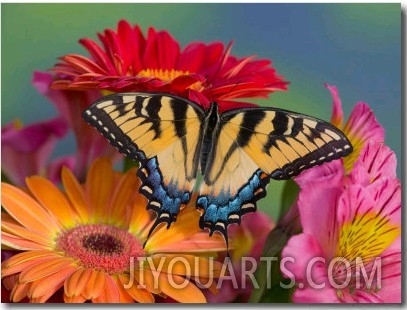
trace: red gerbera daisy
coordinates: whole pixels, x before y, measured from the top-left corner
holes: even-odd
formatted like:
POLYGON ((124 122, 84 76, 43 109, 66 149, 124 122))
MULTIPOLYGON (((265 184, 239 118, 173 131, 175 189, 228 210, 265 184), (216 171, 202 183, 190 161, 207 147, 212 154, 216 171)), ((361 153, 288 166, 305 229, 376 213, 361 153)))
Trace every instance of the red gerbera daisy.
POLYGON ((98 89, 116 92, 143 91, 172 93, 205 104, 215 100, 220 103, 221 109, 251 105, 246 103, 229 101, 236 98, 265 97, 270 93, 277 90, 285 90, 287 84, 276 72, 271 66, 271 60, 255 60, 253 56, 239 59, 230 55, 232 43, 225 48, 224 43, 216 42, 206 44, 199 42, 189 43, 182 51, 178 42, 166 31, 157 31, 153 28, 149 28, 146 38, 138 25, 132 27, 126 20, 121 20, 118 24, 118 30, 106 29, 103 34, 99 33, 98 36, 103 45, 103 48, 89 38, 84 38, 78 41, 89 51, 90 58, 76 54, 69 54, 62 57, 52 70, 57 74, 57 79, 53 84, 54 88, 66 88, 82 90, 87 89, 98 89))

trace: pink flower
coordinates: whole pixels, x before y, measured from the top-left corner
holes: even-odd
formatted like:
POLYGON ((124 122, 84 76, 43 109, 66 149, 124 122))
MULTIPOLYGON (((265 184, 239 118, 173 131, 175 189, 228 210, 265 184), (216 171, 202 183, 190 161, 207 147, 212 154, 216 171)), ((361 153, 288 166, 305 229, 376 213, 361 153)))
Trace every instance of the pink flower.
POLYGON ((400 230, 401 196, 400 183, 396 176, 396 156, 384 143, 384 131, 367 104, 361 102, 357 103, 348 120, 344 126, 341 103, 335 87, 327 86, 333 95, 334 107, 332 122, 343 130, 353 144, 354 152, 348 157, 325 164, 306 171, 295 179, 301 189, 298 199, 298 204, 303 232, 291 238, 282 253, 282 258, 292 260, 280 268, 285 275, 295 280, 297 286, 292 298, 294 302, 401 302, 401 253, 400 230))
MULTIPOLYGON (((227 267, 226 271, 230 271, 225 279, 219 278, 218 283, 219 291, 216 295, 209 291, 205 292, 208 302, 215 303, 223 303, 236 301, 243 302, 247 302, 253 289, 253 282, 249 275, 251 271, 254 272, 255 268, 258 264, 266 239, 268 235, 275 225, 271 219, 264 213, 258 211, 255 213, 251 213, 244 216, 240 225, 233 225, 229 228, 228 233, 232 244, 234 248, 231 252, 231 260, 227 267)), ((227 264, 224 256, 219 259, 227 264)))
POLYGON ((13 184, 20 185, 25 184, 25 178, 35 174, 49 177, 51 180, 55 181, 59 179, 58 174, 55 173, 56 167, 62 164, 70 167, 73 161, 68 157, 60 158, 56 161, 49 163, 50 159, 56 145, 57 141, 66 135, 68 128, 67 124, 61 117, 57 117, 50 120, 36 123, 24 127, 18 121, 12 122, 3 127, 1 131, 2 161, 2 171, 13 184))
MULTIPOLYGON (((69 90, 56 90, 49 88, 54 79, 51 74, 37 71, 33 75, 32 83, 40 93, 48 98, 55 106, 58 110, 65 123, 69 125, 74 134, 76 141, 77 150, 74 156, 74 160, 75 164, 73 168, 75 175, 82 180, 91 162, 98 157, 106 157, 111 158, 120 156, 116 150, 110 146, 106 139, 91 127, 84 122, 82 118, 82 113, 85 108, 100 97, 100 92, 96 90, 85 91, 69 90)), ((60 170, 55 173, 59 174, 60 170)))
POLYGON ((157 31, 151 27, 145 37, 138 25, 132 27, 126 20, 120 20, 116 31, 109 29, 97 35, 102 43, 103 48, 89 38, 84 38, 79 41, 90 54, 90 58, 76 54, 69 54, 60 58, 60 62, 55 65, 53 70, 57 75, 57 80, 53 83, 53 87, 62 89, 93 90, 102 90, 116 92, 143 91, 156 92, 166 92, 184 97, 205 105, 212 101, 219 101, 221 110, 237 107, 247 106, 252 104, 230 101, 236 98, 265 97, 270 93, 279 90, 285 90, 287 82, 277 75, 275 69, 271 67, 271 61, 249 57, 239 59, 231 55, 231 43, 226 49, 220 41, 207 44, 199 42, 192 42, 182 49, 177 41, 166 31, 157 31))
POLYGON ((303 233, 292 237, 282 252, 282 259, 290 259, 290 263, 286 262, 282 271, 288 277, 295 279, 297 286, 292 298, 294 302, 304 303, 365 302, 401 302, 401 255, 400 228, 401 196, 400 185, 397 180, 382 179, 366 188, 358 184, 349 186, 343 191, 326 183, 325 187, 313 188, 300 192, 299 203, 303 233))

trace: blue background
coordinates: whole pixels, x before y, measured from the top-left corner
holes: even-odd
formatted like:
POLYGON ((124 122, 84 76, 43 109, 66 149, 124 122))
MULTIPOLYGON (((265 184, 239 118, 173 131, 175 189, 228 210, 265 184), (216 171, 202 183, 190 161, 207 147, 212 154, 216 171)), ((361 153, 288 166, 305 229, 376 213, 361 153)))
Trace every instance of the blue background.
MULTIPOLYGON (((275 69, 291 83, 288 91, 272 94, 270 99, 258 101, 262 104, 293 110, 329 120, 331 112, 331 96, 323 86, 324 82, 336 85, 339 89, 347 118, 354 104, 360 100, 365 101, 371 106, 380 122, 386 128, 386 142, 395 152, 400 162, 401 143, 401 4, 135 4, 2 4, 2 25, 1 120, 3 125, 16 117, 27 123, 38 121, 56 115, 54 108, 31 85, 33 70, 46 70, 52 67, 59 56, 70 53, 88 54, 76 41, 84 36, 96 39, 96 33, 107 28, 116 29, 117 21, 123 18, 133 24, 138 23, 145 32, 150 25, 159 30, 168 30, 183 46, 192 41, 234 41, 232 54, 241 57, 255 54, 260 58, 272 59, 275 69)), ((261 209, 273 215, 276 209, 268 205, 278 203, 282 182, 272 181, 269 187, 267 199, 261 202, 261 209)), ((58 148, 55 155, 72 152, 74 147, 73 137, 69 137, 58 148)))

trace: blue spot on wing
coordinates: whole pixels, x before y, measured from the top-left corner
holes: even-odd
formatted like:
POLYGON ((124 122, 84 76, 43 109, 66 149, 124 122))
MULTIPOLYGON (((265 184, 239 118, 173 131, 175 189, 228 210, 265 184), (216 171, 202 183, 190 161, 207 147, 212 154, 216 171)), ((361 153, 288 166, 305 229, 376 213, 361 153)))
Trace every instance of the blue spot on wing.
POLYGON ((181 204, 186 204, 190 200, 191 194, 190 192, 185 192, 178 189, 177 184, 174 183, 170 184, 164 184, 163 179, 156 157, 153 157, 143 162, 138 172, 138 175, 142 182, 140 189, 141 193, 146 196, 149 201, 148 204, 147 209, 151 209, 157 213, 157 218, 150 230, 149 235, 153 232, 156 227, 161 223, 167 223, 167 228, 175 221, 180 209, 181 204))
POLYGON ((210 232, 211 236, 215 230, 224 235, 226 242, 227 240, 227 226, 232 223, 240 223, 241 216, 246 213, 256 211, 256 201, 265 196, 266 194, 265 188, 269 181, 269 176, 265 176, 259 168, 253 175, 248 182, 243 185, 235 195, 221 191, 221 194, 217 196, 202 195, 197 198, 197 208, 202 209, 204 212, 200 219, 200 226, 202 229, 209 228, 210 232))

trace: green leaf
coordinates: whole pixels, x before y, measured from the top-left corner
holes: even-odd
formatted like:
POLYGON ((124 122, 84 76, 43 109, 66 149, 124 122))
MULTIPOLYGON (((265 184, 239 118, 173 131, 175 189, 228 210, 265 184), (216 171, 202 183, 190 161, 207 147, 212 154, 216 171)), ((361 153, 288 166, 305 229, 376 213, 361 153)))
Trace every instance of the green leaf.
POLYGON ((282 217, 289 209, 294 203, 298 196, 300 190, 298 185, 291 179, 290 179, 285 182, 285 183, 282 194, 281 206, 278 219, 280 220, 282 217))

